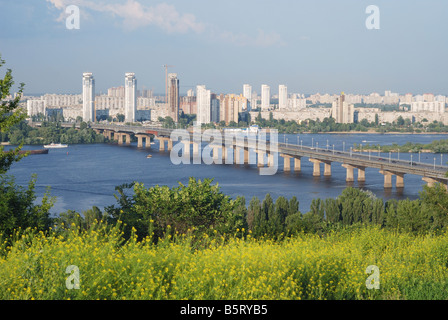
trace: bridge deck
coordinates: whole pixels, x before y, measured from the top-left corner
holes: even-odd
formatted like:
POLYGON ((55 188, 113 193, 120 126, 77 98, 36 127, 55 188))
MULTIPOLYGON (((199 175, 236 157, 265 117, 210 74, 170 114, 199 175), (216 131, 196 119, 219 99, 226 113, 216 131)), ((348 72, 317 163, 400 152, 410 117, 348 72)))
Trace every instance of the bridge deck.
MULTIPOLYGON (((283 155, 298 158, 304 157, 317 160, 328 163, 333 162, 349 165, 359 168, 376 168, 381 170, 399 174, 411 174, 447 181, 446 172, 448 172, 448 166, 441 166, 395 159, 385 158, 377 155, 367 154, 353 153, 336 150, 319 149, 291 144, 278 143, 274 150, 283 155)), ((159 127, 134 126, 116 125, 92 124, 90 128, 101 130, 109 130, 122 133, 145 134, 152 134, 161 137, 169 138, 174 129, 163 128, 159 127)), ((226 144, 226 141, 222 141, 222 146, 230 147, 251 148, 255 148, 269 153, 271 150, 269 143, 265 146, 257 144, 258 141, 246 138, 242 145, 238 139, 234 139, 230 146, 226 144)), ((63 124, 63 126, 74 126, 71 122, 70 124, 63 124)))

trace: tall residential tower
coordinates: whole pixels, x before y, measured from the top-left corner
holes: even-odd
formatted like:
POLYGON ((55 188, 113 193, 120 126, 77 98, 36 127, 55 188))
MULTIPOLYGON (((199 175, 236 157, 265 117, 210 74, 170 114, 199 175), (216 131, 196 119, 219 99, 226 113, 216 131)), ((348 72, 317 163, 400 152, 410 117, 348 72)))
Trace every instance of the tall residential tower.
POLYGON ((354 123, 354 105, 346 101, 346 98, 344 93, 343 93, 333 102, 332 107, 332 117, 335 119, 336 123, 354 123))
POLYGON ((288 99, 287 86, 283 85, 280 85, 279 88, 279 109, 280 111, 284 111, 287 109, 288 105, 288 99))
POLYGON ((137 81, 134 73, 126 73, 125 76, 125 122, 135 122, 136 117, 137 99, 137 81))
POLYGON ((176 123, 178 122, 179 118, 179 102, 180 104, 179 95, 179 79, 177 78, 177 74, 171 72, 168 76, 168 113, 174 121, 176 123))
POLYGON ((95 81, 92 73, 83 73, 83 122, 95 122, 95 81))
POLYGON ((270 95, 270 87, 267 85, 262 85, 261 91, 261 110, 263 111, 267 111, 270 107, 270 100, 271 96, 270 95))
POLYGON ((243 95, 247 100, 247 110, 248 112, 251 111, 252 107, 253 107, 251 103, 252 103, 252 86, 248 84, 244 84, 243 87, 243 95))
POLYGON ((211 91, 206 89, 206 85, 198 85, 197 88, 197 123, 200 124, 207 124, 211 122, 211 91))

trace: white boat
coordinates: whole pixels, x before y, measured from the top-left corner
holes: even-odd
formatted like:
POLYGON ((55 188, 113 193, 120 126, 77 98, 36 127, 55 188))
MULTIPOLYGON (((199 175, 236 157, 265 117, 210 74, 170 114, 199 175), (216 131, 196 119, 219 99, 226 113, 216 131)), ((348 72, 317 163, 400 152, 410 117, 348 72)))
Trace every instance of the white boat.
POLYGON ((61 148, 66 148, 69 146, 67 145, 62 144, 58 143, 60 144, 51 143, 50 145, 44 145, 44 148, 52 149, 61 148))
POLYGON ((259 130, 259 126, 257 125, 252 125, 251 127, 250 125, 249 132, 252 133, 258 134, 259 130))
POLYGON ((259 128, 257 125, 253 125, 248 128, 226 128, 225 127, 224 132, 236 133, 253 134, 258 134, 259 130, 259 128))

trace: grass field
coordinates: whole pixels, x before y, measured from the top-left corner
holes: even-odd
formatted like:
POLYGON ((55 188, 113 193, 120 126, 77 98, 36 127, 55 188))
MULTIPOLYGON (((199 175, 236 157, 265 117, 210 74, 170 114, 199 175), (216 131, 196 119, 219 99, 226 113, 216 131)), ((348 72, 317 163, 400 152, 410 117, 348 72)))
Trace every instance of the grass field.
POLYGON ((0 299, 81 299, 85 300, 98 299, 190 299, 194 300, 297 299, 448 299, 448 234, 416 237, 409 234, 400 234, 375 228, 364 228, 336 232, 323 238, 315 235, 300 235, 278 242, 235 237, 224 243, 219 237, 202 239, 200 248, 191 239, 185 238, 174 241, 168 237, 156 245, 146 242, 130 241, 124 245, 118 232, 105 232, 99 228, 83 233, 72 231, 64 236, 36 234, 28 234, 15 241, 12 246, 3 248, 3 255, 0 260, 0 299), (379 289, 367 289, 366 280, 370 275, 365 272, 369 264, 379 267, 379 289), (68 289, 66 283, 72 281, 66 270, 71 264, 79 267, 79 289, 68 289))

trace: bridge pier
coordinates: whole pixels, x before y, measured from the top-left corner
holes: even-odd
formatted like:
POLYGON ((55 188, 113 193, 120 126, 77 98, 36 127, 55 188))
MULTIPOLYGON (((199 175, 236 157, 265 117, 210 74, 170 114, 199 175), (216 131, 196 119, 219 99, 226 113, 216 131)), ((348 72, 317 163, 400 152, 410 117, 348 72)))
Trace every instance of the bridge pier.
POLYGON ((342 167, 346 168, 347 171, 346 176, 346 182, 353 182, 355 181, 354 174, 354 169, 357 169, 358 173, 358 177, 357 181, 362 183, 366 181, 365 172, 365 167, 361 167, 345 164, 343 164, 342 167))
POLYGON ((110 137, 110 135, 111 131, 107 130, 103 130, 103 136, 108 139, 111 140, 110 137))
POLYGON ((343 163, 342 167, 346 168, 346 182, 354 182, 354 171, 355 167, 350 165, 344 164, 343 163))
POLYGON ((404 188, 404 174, 396 174, 396 188, 404 188))
POLYGON ((184 142, 183 140, 182 144, 183 142, 183 154, 188 156, 190 159, 190 147, 191 143, 189 142, 184 142))
POLYGON ((448 192, 448 186, 446 181, 442 181, 437 179, 427 177, 423 177, 422 180, 427 183, 427 186, 430 187, 435 187, 433 186, 437 183, 441 183, 445 188, 448 192))
POLYGON ((158 138, 159 142, 159 151, 165 151, 165 139, 161 138, 158 138))
POLYGON ((332 172, 331 174, 331 162, 324 162, 324 176, 328 177, 331 176, 332 172))
POLYGON ((227 150, 225 146, 222 146, 222 159, 223 163, 226 161, 227 157, 227 150))
POLYGON ((213 160, 214 164, 222 164, 221 158, 219 157, 219 153, 220 147, 218 146, 214 146, 212 147, 213 153, 213 160))
POLYGON ((365 168, 363 167, 359 167, 357 168, 358 170, 358 182, 364 182, 366 181, 365 172, 365 168))
POLYGON ((258 157, 257 166, 260 167, 264 167, 265 165, 264 159, 265 153, 266 152, 261 151, 257 151, 257 159, 258 157))
POLYGON ((281 158, 282 156, 284 160, 284 172, 290 172, 291 170, 291 158, 293 157, 284 154, 280 154, 281 158))
POLYGON ((198 155, 199 153, 199 143, 193 142, 192 141, 193 147, 193 153, 194 155, 198 155))
POLYGON ((331 168, 331 162, 329 161, 324 161, 313 159, 308 160, 314 164, 313 169, 313 176, 318 177, 322 176, 321 175, 321 173, 320 164, 323 163, 324 165, 324 176, 329 177, 332 175, 331 168))
POLYGON ((270 153, 268 153, 268 167, 273 167, 275 165, 274 162, 274 154, 270 153))
POLYGON ((237 147, 236 146, 233 150, 234 156, 234 164, 242 164, 241 161, 241 148, 237 147))
POLYGON ((143 148, 143 138, 145 141, 145 148, 150 149, 151 145, 150 141, 150 137, 145 135, 136 135, 137 139, 138 139, 138 143, 137 147, 139 148, 143 148))
POLYGON ((294 158, 294 171, 296 172, 300 172, 301 170, 301 158, 294 158))
POLYGON ((388 173, 383 173, 384 175, 384 187, 385 189, 389 189, 392 188, 392 174, 388 173))
POLYGON ((437 184, 437 180, 431 178, 425 177, 423 177, 422 180, 427 183, 428 188, 429 187, 433 187, 435 184, 436 182, 437 184))
POLYGON ((320 167, 321 161, 314 159, 309 159, 309 161, 313 163, 313 176, 316 177, 320 177, 321 173, 320 167))
POLYGON ((121 133, 119 139, 119 143, 121 146, 124 142, 126 145, 130 145, 131 143, 131 138, 130 134, 125 133, 121 133), (125 141, 123 141, 123 137, 125 137, 125 141))
POLYGON ((384 187, 385 189, 389 189, 392 188, 392 176, 396 175, 396 188, 404 188, 404 173, 399 173, 382 170, 379 172, 384 175, 384 187))

